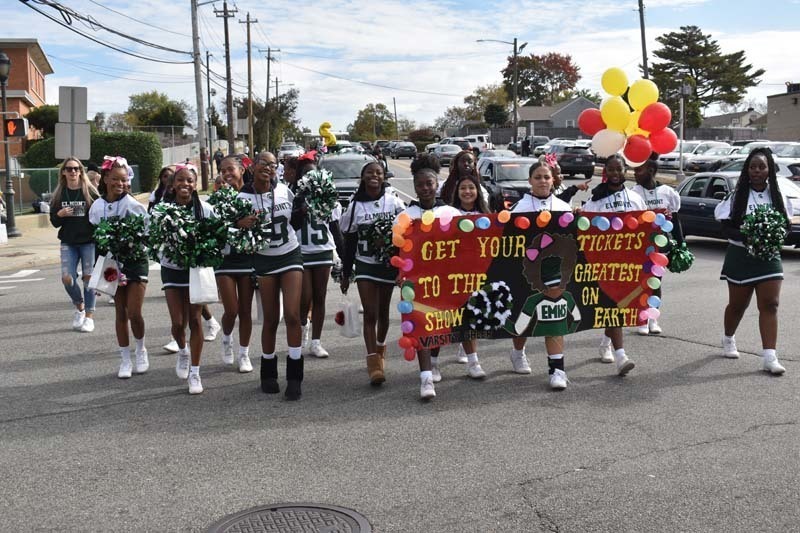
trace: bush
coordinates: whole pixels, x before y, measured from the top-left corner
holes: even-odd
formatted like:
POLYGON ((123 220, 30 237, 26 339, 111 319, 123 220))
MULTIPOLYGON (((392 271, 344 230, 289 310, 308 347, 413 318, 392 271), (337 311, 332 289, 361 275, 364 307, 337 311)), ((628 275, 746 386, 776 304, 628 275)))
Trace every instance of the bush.
MULTIPOLYGON (((100 166, 105 155, 120 155, 126 158, 129 164, 139 166, 141 190, 146 191, 152 190, 158 173, 162 166, 162 153, 160 144, 156 136, 151 133, 135 132, 97 132, 91 134, 90 140, 91 146, 91 160, 100 166)), ((62 162, 54 157, 55 139, 49 138, 36 143, 21 157, 21 162, 24 167, 31 168, 47 168, 54 167, 62 162)))

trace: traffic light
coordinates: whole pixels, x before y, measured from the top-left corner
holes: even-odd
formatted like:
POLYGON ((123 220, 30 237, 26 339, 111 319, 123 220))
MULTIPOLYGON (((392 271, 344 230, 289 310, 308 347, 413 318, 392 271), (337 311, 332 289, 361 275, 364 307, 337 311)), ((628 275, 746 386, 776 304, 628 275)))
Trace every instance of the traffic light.
POLYGON ((12 119, 4 119, 4 137, 24 137, 27 135, 28 125, 27 119, 21 118, 16 118, 12 119))

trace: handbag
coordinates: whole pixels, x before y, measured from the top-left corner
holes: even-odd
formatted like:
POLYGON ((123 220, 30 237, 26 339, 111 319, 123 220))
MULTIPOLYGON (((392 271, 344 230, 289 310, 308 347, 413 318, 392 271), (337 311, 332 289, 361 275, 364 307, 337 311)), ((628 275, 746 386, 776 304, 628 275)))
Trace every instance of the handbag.
POLYGON ((362 327, 361 316, 359 312, 359 305, 349 297, 345 296, 342 303, 340 313, 341 322, 339 332, 341 336, 348 338, 354 338, 359 337, 362 333, 362 327))
POLYGON ((118 264, 111 254, 105 254, 98 257, 96 261, 89 281, 87 287, 91 290, 108 295, 113 297, 116 293, 121 273, 118 264))
POLYGON ((191 267, 189 270, 189 295, 190 303, 196 305, 214 303, 219 301, 217 286, 213 267, 191 267))

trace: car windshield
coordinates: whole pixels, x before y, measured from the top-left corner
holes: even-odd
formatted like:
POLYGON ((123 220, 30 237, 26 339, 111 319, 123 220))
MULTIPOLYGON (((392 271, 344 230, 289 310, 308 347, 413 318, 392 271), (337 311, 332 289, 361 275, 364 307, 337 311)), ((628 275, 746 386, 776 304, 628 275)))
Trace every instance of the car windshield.
POLYGON ((800 158, 800 144, 795 145, 786 145, 782 147, 775 152, 775 155, 779 157, 796 158, 800 158))
POLYGON ((585 155, 589 155, 589 149, 585 147, 577 146, 570 146, 564 148, 564 153, 572 154, 585 155))
POLYGON ((324 159, 320 164, 321 168, 328 170, 332 173, 334 179, 360 179, 361 171, 362 167, 369 161, 360 159, 337 160, 335 159, 324 159))
POLYGON ((496 171, 497 181, 528 181, 528 172, 530 167, 530 163, 501 162, 503 163, 496 163, 496 171))
POLYGON ((461 151, 461 147, 454 145, 445 145, 440 147, 440 152, 452 153, 461 151))
POLYGON ((713 147, 706 151, 704 154, 705 155, 711 156, 726 155, 729 153, 730 148, 728 147, 713 147))

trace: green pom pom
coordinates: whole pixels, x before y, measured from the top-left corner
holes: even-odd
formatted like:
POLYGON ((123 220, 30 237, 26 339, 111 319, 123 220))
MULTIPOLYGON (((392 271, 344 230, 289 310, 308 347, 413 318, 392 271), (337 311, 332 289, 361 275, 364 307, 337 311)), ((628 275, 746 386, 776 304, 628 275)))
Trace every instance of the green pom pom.
POLYGON ((132 215, 125 217, 112 217, 102 220, 95 229, 94 238, 97 249, 101 254, 110 253, 122 264, 139 263, 147 259, 147 251, 145 247, 146 235, 146 223, 143 215, 132 215))
POLYGON ((378 218, 370 225, 365 228, 360 238, 369 243, 367 247, 373 251, 373 257, 379 261, 388 265, 391 257, 398 254, 398 248, 392 244, 392 232, 393 220, 390 218, 378 218))
POLYGON ((695 257, 684 242, 679 245, 673 240, 671 243, 671 248, 668 254, 668 258, 669 262, 667 268, 674 273, 679 273, 688 270, 693 264, 695 257))
POLYGON ((745 216, 741 228, 741 232, 745 238, 744 243, 747 250, 750 255, 765 261, 770 261, 780 256, 780 252, 787 234, 787 220, 786 216, 769 205, 759 205, 753 212, 745 216))
POLYGON ((297 188, 298 196, 302 197, 308 208, 308 215, 314 219, 321 221, 329 221, 332 213, 338 204, 338 192, 333 181, 332 175, 328 170, 322 169, 316 169, 306 173, 297 183, 297 188))

